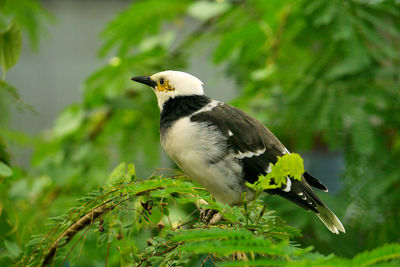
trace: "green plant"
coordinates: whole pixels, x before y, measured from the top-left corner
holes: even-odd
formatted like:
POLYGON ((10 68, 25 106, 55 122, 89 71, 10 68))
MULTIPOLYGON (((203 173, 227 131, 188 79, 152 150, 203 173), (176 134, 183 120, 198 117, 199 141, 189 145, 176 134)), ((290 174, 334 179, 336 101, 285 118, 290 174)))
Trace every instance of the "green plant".
MULTIPOLYGON (((37 48, 39 35, 46 28, 43 26, 53 19, 49 12, 44 9, 36 0, 4 0, 0 2, 0 62, 2 74, 0 81, 0 227, 0 265, 8 265, 16 261, 22 250, 23 236, 24 232, 20 218, 23 213, 19 213, 25 209, 18 209, 22 206, 18 199, 17 195, 25 195, 32 196, 37 193, 37 190, 44 186, 43 179, 36 179, 36 188, 30 192, 21 192, 26 181, 23 177, 25 176, 25 172, 19 167, 13 164, 13 159, 9 151, 9 144, 20 144, 20 141, 28 139, 25 134, 14 131, 8 127, 8 114, 11 109, 15 108, 32 111, 31 106, 25 103, 20 97, 17 89, 6 81, 6 72, 18 62, 21 52, 23 40, 22 34, 27 33, 32 48, 37 48)), ((32 233, 27 233, 27 239, 32 233)))
MULTIPOLYGON (((298 230, 287 225, 280 219, 259 200, 244 203, 243 207, 231 206, 215 202, 209 193, 183 176, 179 176, 163 178, 158 176, 145 180, 136 180, 134 165, 122 163, 110 175, 108 185, 90 193, 64 215, 51 218, 50 230, 42 235, 36 235, 29 243, 19 264, 25 266, 68 263, 72 265, 88 264, 85 256, 90 254, 92 249, 86 249, 85 240, 95 239, 100 254, 90 256, 92 263, 102 261, 107 265, 117 264, 139 266, 188 266, 199 265, 203 266, 207 262, 221 266, 273 266, 277 265, 294 266, 335 266, 368 266, 382 262, 395 266, 400 262, 400 245, 392 244, 358 255, 352 259, 339 258, 333 255, 327 257, 312 251, 312 247, 301 249, 292 239, 301 235, 298 230), (224 218, 215 225, 207 225, 197 218, 197 208, 217 210, 224 218), (136 237, 146 235, 146 241, 136 237)), ((278 161, 276 172, 283 171, 278 161)))

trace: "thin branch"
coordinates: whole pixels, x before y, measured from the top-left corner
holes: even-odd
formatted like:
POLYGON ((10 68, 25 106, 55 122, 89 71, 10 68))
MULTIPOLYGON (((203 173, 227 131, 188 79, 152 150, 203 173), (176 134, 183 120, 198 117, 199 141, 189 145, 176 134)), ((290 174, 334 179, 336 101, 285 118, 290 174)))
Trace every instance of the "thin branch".
POLYGON ((106 203, 92 210, 88 213, 80 218, 79 220, 74 223, 68 228, 54 241, 49 250, 43 262, 43 266, 48 264, 55 254, 58 247, 60 247, 59 243, 62 239, 66 239, 65 243, 62 246, 69 242, 72 238, 76 234, 86 226, 103 214, 114 208, 114 207, 106 203))
MULTIPOLYGON (((65 256, 62 263, 62 267, 64 265, 66 260, 70 254, 74 249, 82 238, 87 235, 88 232, 90 228, 91 227, 87 227, 83 234, 80 236, 78 240, 74 243, 72 247, 65 256)), ((90 226, 93 224, 93 219, 90 224, 90 226)))
POLYGON ((120 204, 129 200, 132 198, 155 190, 164 189, 163 187, 154 188, 139 192, 133 195, 126 198, 115 204, 110 204, 111 200, 110 200, 103 204, 94 208, 84 215, 78 220, 66 229, 52 244, 48 250, 47 254, 45 254, 44 260, 42 266, 46 266, 54 256, 58 248, 63 246, 69 242, 78 232, 87 226, 90 225, 98 218, 102 215, 112 210, 120 204), (60 245, 60 241, 65 239, 64 243, 60 245))
POLYGON ((111 244, 112 243, 108 242, 107 247, 105 261, 105 267, 109 266, 108 265, 108 263, 110 248, 111 244))

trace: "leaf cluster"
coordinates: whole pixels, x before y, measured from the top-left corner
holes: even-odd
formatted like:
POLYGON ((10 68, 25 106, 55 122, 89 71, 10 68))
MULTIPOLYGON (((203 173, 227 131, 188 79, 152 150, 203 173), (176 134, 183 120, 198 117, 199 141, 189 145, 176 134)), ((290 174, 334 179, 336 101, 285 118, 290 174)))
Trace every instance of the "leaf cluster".
POLYGON ((147 180, 136 180, 135 173, 131 170, 121 171, 124 162, 112 172, 113 186, 104 187, 100 190, 91 192, 85 197, 79 200, 77 205, 69 210, 65 215, 51 218, 48 231, 42 235, 35 236, 27 245, 19 264, 25 266, 33 266, 68 262, 70 264, 81 264, 81 254, 90 253, 85 251, 86 245, 93 238, 99 248, 106 248, 106 253, 91 257, 92 261, 103 260, 106 265, 114 265, 118 262, 123 265, 146 266, 150 265, 167 266, 184 266, 203 265, 207 262, 223 266, 241 266, 245 265, 260 266, 270 265, 307 266, 331 266, 339 264, 343 266, 367 266, 380 262, 385 262, 390 265, 398 263, 400 259, 400 246, 395 244, 387 245, 370 252, 365 252, 352 259, 339 258, 333 255, 326 257, 312 251, 311 247, 304 249, 298 247, 292 239, 300 234, 297 230, 283 223, 259 201, 247 203, 242 207, 233 207, 215 202, 209 194, 184 177, 152 177, 147 180), (212 208, 221 213, 223 219, 214 225, 209 225, 199 220, 196 212, 198 208, 212 208), (136 237, 147 232, 146 246, 141 245, 136 237), (175 216, 174 208, 187 211, 185 217, 175 216), (119 256, 108 254, 114 248, 118 248, 119 256), (127 181, 125 177, 130 177, 132 181, 127 181), (199 205, 199 200, 203 200, 203 204, 199 205), (119 172, 120 181, 116 180, 119 172))
POLYGON ((270 163, 268 170, 271 170, 265 175, 261 175, 257 181, 253 184, 247 183, 246 185, 251 188, 258 192, 260 192, 269 189, 273 189, 280 188, 284 185, 286 185, 288 177, 290 177, 293 179, 301 181, 303 173, 305 172, 303 162, 303 160, 298 153, 294 153, 290 154, 286 154, 282 156, 278 156, 277 162, 274 164, 270 163))

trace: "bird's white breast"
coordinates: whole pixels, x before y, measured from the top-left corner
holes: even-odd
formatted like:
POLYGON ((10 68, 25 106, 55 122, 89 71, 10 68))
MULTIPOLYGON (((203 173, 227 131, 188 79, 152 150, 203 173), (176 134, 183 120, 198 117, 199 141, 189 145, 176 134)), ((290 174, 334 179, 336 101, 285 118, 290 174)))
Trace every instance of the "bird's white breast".
POLYGON ((184 172, 211 192, 218 201, 234 204, 239 202, 241 197, 241 192, 248 191, 248 197, 252 199, 252 194, 243 183, 242 174, 242 168, 238 161, 233 154, 227 153, 227 147, 226 137, 214 126, 204 123, 194 122, 190 121, 190 117, 185 117, 176 121, 167 131, 161 139, 161 144, 166 152, 184 172))

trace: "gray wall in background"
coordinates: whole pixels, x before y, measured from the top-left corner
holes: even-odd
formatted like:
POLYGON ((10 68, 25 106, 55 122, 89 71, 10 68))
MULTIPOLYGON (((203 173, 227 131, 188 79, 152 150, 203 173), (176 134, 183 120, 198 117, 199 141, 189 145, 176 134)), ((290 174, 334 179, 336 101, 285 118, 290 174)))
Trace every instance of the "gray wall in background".
POLYGON ((20 60, 7 74, 7 80, 17 88, 23 101, 33 106, 37 113, 36 115, 28 111, 22 112, 15 110, 12 115, 11 122, 14 129, 29 133, 36 134, 51 127, 55 119, 61 110, 72 103, 77 102, 81 99, 81 88, 86 77, 103 63, 97 58, 96 54, 102 43, 99 34, 109 20, 114 17, 116 13, 128 5, 130 1, 106 1, 53 0, 49 1, 42 1, 44 6, 56 16, 57 22, 49 28, 49 35, 41 37, 38 51, 33 51, 24 37, 24 46, 20 60))

